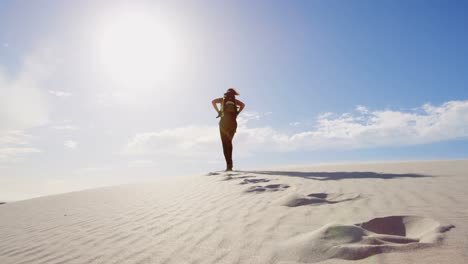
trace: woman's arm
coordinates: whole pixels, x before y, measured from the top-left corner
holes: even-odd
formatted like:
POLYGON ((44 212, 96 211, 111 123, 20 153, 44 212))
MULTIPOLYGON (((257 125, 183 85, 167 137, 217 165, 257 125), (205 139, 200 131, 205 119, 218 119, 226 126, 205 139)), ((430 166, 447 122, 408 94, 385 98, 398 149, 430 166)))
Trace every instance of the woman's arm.
POLYGON ((217 98, 213 100, 212 99, 212 104, 215 110, 219 115, 220 111, 220 110, 217 105, 219 103, 220 105, 223 101, 223 99, 221 98, 217 98))
POLYGON ((239 105, 240 109, 239 107, 238 113, 239 113, 244 109, 245 105, 242 101, 236 99, 236 104, 239 105))

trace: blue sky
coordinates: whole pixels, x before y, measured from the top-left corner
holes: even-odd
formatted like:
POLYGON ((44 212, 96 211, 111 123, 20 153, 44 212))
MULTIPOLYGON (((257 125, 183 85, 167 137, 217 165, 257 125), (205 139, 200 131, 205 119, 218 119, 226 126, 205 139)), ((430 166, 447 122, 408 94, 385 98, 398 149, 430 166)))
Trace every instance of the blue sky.
POLYGON ((221 96, 228 87, 236 87, 247 106, 239 121, 239 129, 235 139, 234 161, 237 169, 285 165, 330 162, 435 159, 467 159, 468 135, 468 38, 466 34, 468 4, 464 1, 161 1, 70 1, 0 1, 0 184, 0 200, 12 200, 99 186, 148 180, 159 176, 201 173, 224 168, 216 118, 210 104, 211 99, 221 96))

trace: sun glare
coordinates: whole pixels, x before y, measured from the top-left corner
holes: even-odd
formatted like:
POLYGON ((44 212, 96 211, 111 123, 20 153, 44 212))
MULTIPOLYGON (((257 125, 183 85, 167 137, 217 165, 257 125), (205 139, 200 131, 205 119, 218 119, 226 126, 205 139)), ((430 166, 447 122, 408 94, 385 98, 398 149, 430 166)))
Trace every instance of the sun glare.
POLYGON ((109 18, 98 32, 98 59, 103 70, 114 81, 120 85, 131 86, 136 88, 151 87, 159 81, 167 79, 177 63, 180 57, 180 52, 177 47, 177 41, 175 41, 173 33, 167 24, 157 18, 145 13, 134 12, 117 15, 109 18))

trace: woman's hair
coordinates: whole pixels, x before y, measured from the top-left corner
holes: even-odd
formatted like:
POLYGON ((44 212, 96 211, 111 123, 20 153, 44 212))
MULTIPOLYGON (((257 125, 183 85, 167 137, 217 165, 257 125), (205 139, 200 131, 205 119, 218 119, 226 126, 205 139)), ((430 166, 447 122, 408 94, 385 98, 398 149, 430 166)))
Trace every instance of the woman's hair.
POLYGON ((235 88, 229 88, 226 93, 233 93, 235 95, 240 95, 235 88))

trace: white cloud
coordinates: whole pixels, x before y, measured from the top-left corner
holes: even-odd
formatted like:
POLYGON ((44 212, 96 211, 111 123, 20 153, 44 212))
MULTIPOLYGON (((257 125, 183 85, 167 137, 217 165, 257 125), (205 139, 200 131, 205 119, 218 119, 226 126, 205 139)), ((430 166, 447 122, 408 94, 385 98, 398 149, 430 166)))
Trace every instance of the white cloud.
POLYGON ((245 125, 248 122, 254 120, 259 120, 266 117, 271 115, 273 113, 271 112, 260 113, 258 112, 243 112, 238 116, 237 121, 238 125, 243 126, 241 125, 245 125))
POLYGON ((359 105, 356 107, 356 111, 357 111, 364 114, 369 112, 368 111, 368 110, 365 106, 359 105))
POLYGON ((320 119, 328 118, 329 117, 333 116, 333 113, 331 112, 327 112, 325 113, 319 114, 317 118, 320 119))
POLYGON ((154 154, 165 155, 174 155, 186 157, 201 155, 205 154, 214 146, 218 143, 219 132, 216 127, 201 127, 192 126, 188 127, 185 127, 166 130, 159 132, 140 133, 131 138, 122 151, 123 154, 136 155, 150 155, 154 154))
POLYGON ((30 59, 23 67, 23 69, 16 78, 9 78, 9 76, 0 70, 0 120, 1 124, 0 131, 13 130, 21 130, 43 125, 48 122, 48 105, 43 93, 39 87, 39 84, 42 80, 44 73, 39 68, 43 66, 30 59))
POLYGON ((12 162, 17 161, 18 157, 18 156, 26 154, 37 153, 41 152, 39 149, 26 147, 4 147, 0 148, 0 162, 12 162))
POLYGON ((28 142, 31 136, 24 133, 24 131, 16 130, 11 130, 9 131, 0 131, 0 163, 4 163, 19 162, 21 156, 29 154, 42 152, 39 149, 30 147, 28 146, 29 142, 28 142))
POLYGON ((26 145, 30 136, 25 134, 24 131, 16 130, 11 130, 9 131, 0 131, 0 146, 21 145, 26 145))
POLYGON ((291 126, 298 126, 302 124, 299 122, 292 122, 288 124, 291 126))
MULTIPOLYGON (((468 101, 449 101, 437 107, 427 103, 416 111, 370 110, 360 105, 358 113, 344 113, 338 116, 331 113, 322 114, 318 117, 315 129, 292 134, 283 133, 270 127, 249 127, 247 121, 240 124, 235 139, 236 148, 244 155, 265 151, 274 151, 278 152, 325 149, 345 149, 423 144, 455 139, 468 138, 468 101)), ((185 157, 189 156, 203 158, 213 153, 218 153, 220 147, 218 126, 197 127, 190 126, 155 132, 136 134, 125 146, 122 153, 133 155, 149 155, 158 154, 166 156, 172 155, 185 157)))
POLYGON ((69 97, 73 94, 69 92, 61 91, 49 90, 49 93, 55 96, 60 97, 69 97))
POLYGON ((52 56, 50 48, 39 48, 28 55, 23 57, 19 70, 15 73, 8 73, 2 64, 0 67, 0 131, 17 130, 23 130, 44 125, 49 121, 49 106, 46 94, 45 83, 49 80, 56 68, 58 61, 52 56))
POLYGON ((75 141, 71 140, 68 140, 64 142, 64 146, 71 149, 75 149, 78 145, 79 144, 75 141))
POLYGON ((19 147, 14 145, 26 145, 28 137, 24 131, 31 128, 44 125, 48 122, 49 110, 48 103, 44 92, 42 86, 52 72, 53 66, 47 56, 47 52, 43 50, 32 55, 26 56, 23 60, 19 71, 14 75, 6 72, 0 64, 0 147, 2 150, 2 161, 6 161, 10 157, 17 161, 17 156, 22 154, 39 152, 39 149, 19 147))

